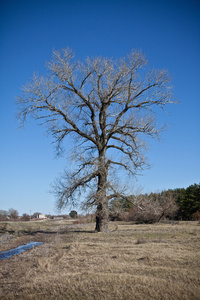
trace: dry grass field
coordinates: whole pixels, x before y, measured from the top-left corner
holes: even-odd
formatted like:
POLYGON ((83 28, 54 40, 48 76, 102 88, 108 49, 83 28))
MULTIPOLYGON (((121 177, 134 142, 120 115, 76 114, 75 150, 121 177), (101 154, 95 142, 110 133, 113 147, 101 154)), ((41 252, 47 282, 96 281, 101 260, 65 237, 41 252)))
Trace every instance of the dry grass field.
POLYGON ((1 237, 0 252, 30 241, 41 241, 45 244, 26 251, 16 256, 0 261, 0 299, 77 299, 85 300, 92 299, 105 300, 116 299, 132 299, 143 300, 154 299, 171 300, 175 299, 186 300, 200 299, 200 224, 196 222, 182 222, 175 224, 134 225, 129 223, 110 223, 110 233, 93 233, 94 224, 80 225, 71 225, 65 221, 45 221, 47 222, 8 223, 0 223, 0 233, 1 237))

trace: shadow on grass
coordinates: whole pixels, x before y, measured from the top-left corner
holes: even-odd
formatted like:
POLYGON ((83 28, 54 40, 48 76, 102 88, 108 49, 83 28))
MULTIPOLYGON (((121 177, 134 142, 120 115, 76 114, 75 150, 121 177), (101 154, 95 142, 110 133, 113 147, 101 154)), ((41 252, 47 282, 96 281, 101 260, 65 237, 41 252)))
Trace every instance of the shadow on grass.
POLYGON ((83 228, 79 228, 72 226, 56 230, 48 230, 39 228, 37 229, 32 228, 20 229, 8 229, 6 224, 1 228, 0 229, 0 235, 4 235, 6 234, 22 236, 23 235, 31 235, 33 236, 37 234, 44 234, 51 235, 62 234, 66 234, 71 232, 78 233, 95 233, 95 230, 84 230, 83 228))
POLYGON ((34 231, 23 231, 19 232, 20 234, 29 235, 35 235, 39 233, 40 234, 47 234, 52 235, 56 234, 54 235, 59 234, 65 234, 69 232, 68 230, 58 231, 52 231, 40 230, 36 230, 34 231))
POLYGON ((47 234, 51 235, 56 234, 64 234, 69 232, 68 230, 58 231, 54 231, 38 230, 33 230, 35 231, 29 230, 21 230, 17 231, 11 230, 7 230, 3 231, 0 231, 0 234, 5 235, 5 234, 14 235, 19 235, 17 236, 26 235, 31 235, 33 236, 39 233, 42 234, 47 234))
POLYGON ((82 233, 96 233, 95 230, 79 230, 75 229, 77 230, 71 230, 68 232, 82 233))

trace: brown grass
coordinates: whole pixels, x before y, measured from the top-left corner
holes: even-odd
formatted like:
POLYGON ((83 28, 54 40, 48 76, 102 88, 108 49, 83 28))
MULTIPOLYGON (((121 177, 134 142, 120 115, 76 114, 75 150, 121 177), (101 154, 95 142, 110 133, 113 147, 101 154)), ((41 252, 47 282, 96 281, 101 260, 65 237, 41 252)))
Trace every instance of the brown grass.
POLYGON ((115 223, 110 223, 110 233, 93 233, 94 224, 76 225, 69 225, 63 221, 43 223, 38 231, 31 235, 22 235, 7 243, 0 244, 0 252, 15 245, 31 240, 44 242, 44 244, 0 262, 0 299, 100 299, 132 299, 143 300, 154 299, 171 300, 175 299, 186 300, 200 299, 200 225, 196 222, 181 222, 177 224, 134 225, 118 222, 118 230, 115 223))

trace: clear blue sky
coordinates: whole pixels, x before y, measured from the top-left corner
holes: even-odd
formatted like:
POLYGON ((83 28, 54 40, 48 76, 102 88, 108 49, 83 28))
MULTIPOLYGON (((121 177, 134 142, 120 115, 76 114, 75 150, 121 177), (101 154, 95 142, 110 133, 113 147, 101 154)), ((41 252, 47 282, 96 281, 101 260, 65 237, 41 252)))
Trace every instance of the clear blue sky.
POLYGON ((173 78, 174 91, 176 98, 181 104, 169 107, 170 117, 161 113, 159 119, 169 123, 169 128, 162 136, 162 142, 153 141, 147 155, 152 166, 151 170, 146 170, 143 176, 132 182, 133 190, 139 186, 143 188, 143 192, 160 191, 164 189, 188 186, 200 182, 200 27, 200 2, 192 0, 159 0, 132 0, 96 1, 40 0, 28 1, 0 0, 0 9, 0 127, 0 209, 8 209, 12 207, 18 210, 20 214, 38 211, 45 213, 55 213, 55 201, 53 195, 49 194, 50 185, 67 164, 67 158, 55 159, 55 150, 51 138, 46 136, 44 128, 38 126, 32 121, 22 130, 17 129, 18 125, 16 119, 16 96, 21 94, 20 88, 31 78, 33 71, 45 72, 44 62, 50 59, 53 49, 71 47, 80 58, 99 55, 117 58, 125 55, 132 49, 140 49, 148 56, 151 67, 168 69, 173 78))

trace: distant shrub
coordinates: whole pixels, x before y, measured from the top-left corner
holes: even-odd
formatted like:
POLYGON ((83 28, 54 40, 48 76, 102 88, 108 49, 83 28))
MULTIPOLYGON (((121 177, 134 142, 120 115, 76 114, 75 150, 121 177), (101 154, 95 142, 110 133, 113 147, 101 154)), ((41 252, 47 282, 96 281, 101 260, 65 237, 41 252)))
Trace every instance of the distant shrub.
POLYGON ((77 218, 77 212, 74 210, 72 210, 69 215, 70 215, 71 218, 77 218))
POLYGON ((143 211, 141 207, 134 206, 130 211, 127 217, 127 221, 132 221, 138 224, 144 223, 151 224, 157 222, 160 216, 156 211, 149 207, 144 209, 143 211))
POLYGON ((74 224, 84 224, 91 223, 95 222, 95 214, 89 214, 85 215, 79 215, 78 219, 77 220, 72 223, 74 224))
POLYGON ((192 215, 192 220, 200 221, 200 211, 198 211, 192 215))
POLYGON ((30 221, 30 216, 28 214, 24 213, 21 217, 21 220, 24 221, 30 221))
POLYGON ((72 223, 75 225, 81 223, 79 222, 81 221, 77 220, 72 223))

